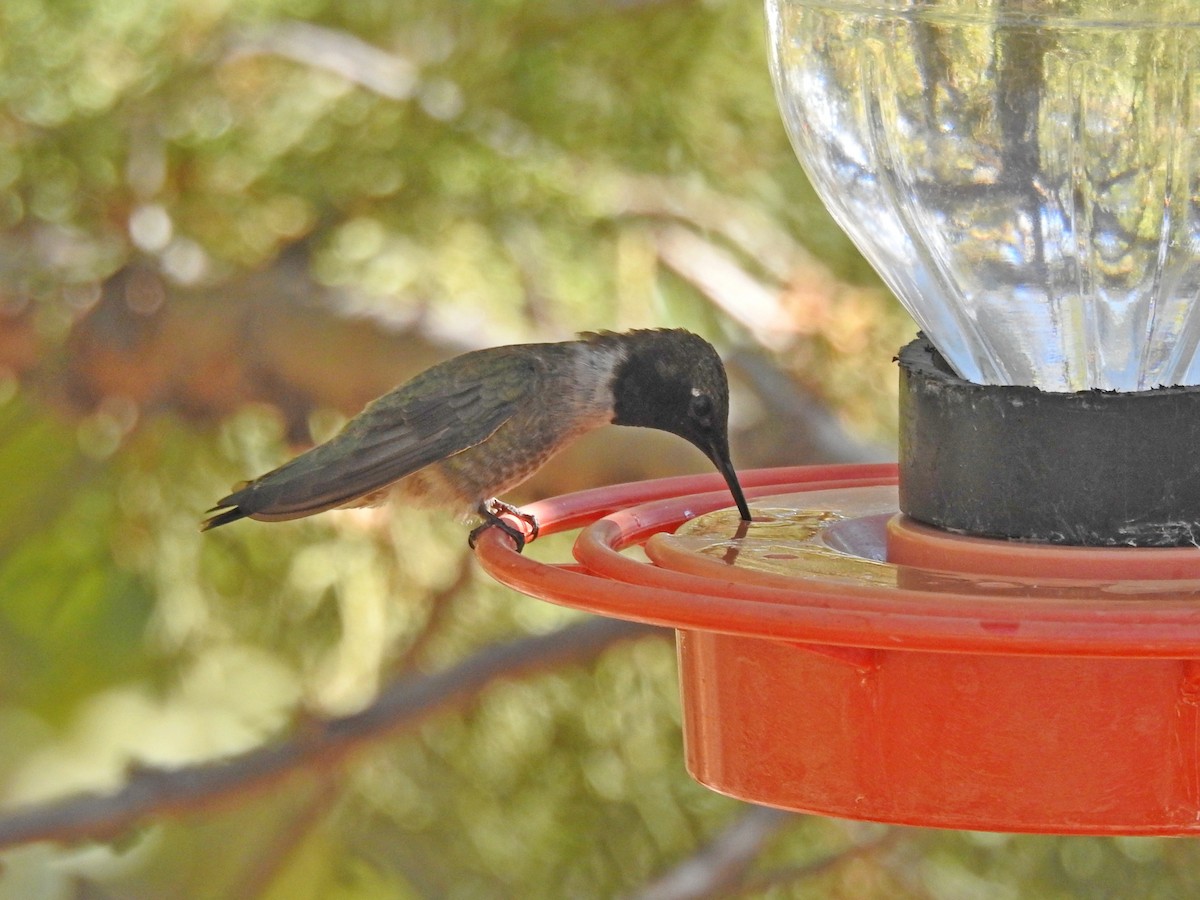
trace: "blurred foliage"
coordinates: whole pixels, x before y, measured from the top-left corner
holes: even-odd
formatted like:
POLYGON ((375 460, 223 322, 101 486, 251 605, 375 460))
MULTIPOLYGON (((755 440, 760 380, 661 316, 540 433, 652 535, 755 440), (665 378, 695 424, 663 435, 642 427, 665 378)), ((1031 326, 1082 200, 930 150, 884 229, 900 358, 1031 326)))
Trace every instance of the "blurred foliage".
MULTIPOLYGON (((7 807, 79 791, 113 789, 138 767, 173 768, 285 739, 309 718, 361 709, 386 680, 444 668, 506 637, 553 631, 574 615, 497 587, 471 569, 460 522, 405 509, 370 510, 198 536, 198 518, 227 484, 275 465, 304 431, 327 435, 374 384, 455 348, 604 327, 686 324, 728 345, 753 345, 756 331, 685 266, 670 264, 664 235, 679 225, 708 248, 699 265, 727 258, 778 302, 787 320, 773 358, 863 437, 888 438, 895 428, 894 350, 912 328, 820 207, 790 152, 777 117, 762 44, 762 14, 754 0, 696 2, 212 0, 5 0, 0 6, 0 621, 0 793, 7 807), (380 329, 423 338, 397 361, 380 329)), ((3 853, 0 897, 607 897, 631 892, 694 853, 740 813, 739 804, 694 785, 683 771, 672 646, 654 637, 609 649, 598 661, 496 683, 469 703, 357 754, 348 765, 298 773, 263 792, 134 828, 113 843, 26 846, 3 853)), ((799 818, 772 838, 752 874, 767 897, 1179 897, 1199 891, 1191 842, 1041 838, 903 831, 886 846, 807 873, 804 867, 852 851, 866 833, 838 822, 799 818)), ((630 477, 652 473, 658 453, 621 459, 630 477)), ((563 490, 593 483, 577 457, 563 490)), ((535 544, 530 552, 566 556, 562 541, 535 544)))
MULTIPOLYGON (((642 325, 668 321, 713 330, 718 323, 694 302, 695 291, 655 263, 655 229, 714 197, 731 199, 778 228, 797 235, 839 274, 874 283, 873 276, 817 204, 783 137, 764 60, 761 12, 753 2, 523 3, 144 2, 83 4, 12 0, 0 12, 4 74, 0 87, 0 227, 13 237, 0 267, 11 297, 40 300, 40 327, 57 332, 95 298, 95 283, 140 255, 150 257, 168 278, 183 284, 214 284, 234 270, 268 266, 284 248, 302 242, 318 282, 352 289, 358 309, 386 315, 422 313, 453 329, 465 315, 486 317, 488 332, 501 340, 613 324, 642 325)), ((831 317, 810 296, 796 313, 798 368, 832 369, 809 386, 830 388, 860 428, 884 436, 894 416, 890 368, 847 364, 861 350, 877 360, 892 352, 907 321, 877 288, 840 304, 860 311, 831 317)), ((721 209, 706 230, 741 216, 721 209)))

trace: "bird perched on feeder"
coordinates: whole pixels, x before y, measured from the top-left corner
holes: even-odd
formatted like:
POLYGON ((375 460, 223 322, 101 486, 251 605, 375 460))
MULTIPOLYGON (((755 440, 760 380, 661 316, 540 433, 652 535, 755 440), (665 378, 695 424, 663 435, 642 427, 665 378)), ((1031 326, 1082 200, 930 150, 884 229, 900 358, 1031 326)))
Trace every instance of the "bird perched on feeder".
POLYGON ((470 533, 471 546, 484 528, 499 527, 523 550, 525 534, 501 518, 505 513, 527 521, 536 537, 537 521, 495 497, 520 484, 577 437, 606 423, 654 428, 683 437, 701 450, 724 476, 743 520, 751 514, 731 462, 728 443, 728 383, 722 361, 710 343, 685 330, 655 329, 582 334, 574 341, 504 346, 469 352, 434 366, 366 406, 337 435, 272 471, 243 484, 219 501, 201 527, 203 531, 247 517, 263 521, 291 520, 332 509, 380 503, 394 485, 403 499, 418 505, 448 506, 478 513, 485 522, 470 533))

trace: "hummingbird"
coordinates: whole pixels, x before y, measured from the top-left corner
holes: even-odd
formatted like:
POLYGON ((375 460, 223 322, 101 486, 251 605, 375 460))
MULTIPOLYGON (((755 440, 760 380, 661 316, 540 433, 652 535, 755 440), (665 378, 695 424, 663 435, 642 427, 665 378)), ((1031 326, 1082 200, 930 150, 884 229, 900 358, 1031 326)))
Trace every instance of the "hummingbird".
POLYGON ((268 522, 296 519, 336 508, 376 505, 393 491, 413 505, 454 507, 468 516, 473 510, 484 522, 469 534, 472 548, 481 531, 497 526, 512 538, 519 553, 525 546, 525 533, 502 519, 505 514, 524 520, 536 538, 537 519, 497 498, 527 479, 552 457, 581 435, 606 424, 654 428, 680 436, 699 448, 723 475, 743 520, 752 516, 731 461, 728 440, 728 383, 723 363, 711 343, 682 329, 645 329, 626 332, 585 332, 572 341, 508 345, 469 352, 433 366, 369 404, 334 436, 266 474, 239 485, 211 509, 200 530, 208 530, 246 517, 268 522))

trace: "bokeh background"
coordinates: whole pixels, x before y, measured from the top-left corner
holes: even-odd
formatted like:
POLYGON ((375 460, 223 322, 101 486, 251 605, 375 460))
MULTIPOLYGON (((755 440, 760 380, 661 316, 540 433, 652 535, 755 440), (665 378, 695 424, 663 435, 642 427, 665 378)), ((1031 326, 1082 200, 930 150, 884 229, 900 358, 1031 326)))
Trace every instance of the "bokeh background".
MULTIPOLYGON (((582 329, 686 326, 712 339, 730 362, 735 460, 740 467, 892 458, 895 427, 895 352, 914 328, 818 204, 788 146, 773 103, 758 0, 4 0, 0 5, 0 804, 0 897, 29 898, 256 897, 281 898, 699 897, 1170 898, 1200 895, 1200 858, 1189 840, 1030 837, 885 828, 756 810, 695 785, 683 770, 671 635, 609 625, 502 590, 481 574, 466 548, 464 526, 446 515, 388 507, 271 526, 248 522, 201 536, 198 519, 227 488, 331 433, 367 401, 437 360, 486 344, 566 338, 582 329)), ((605 483, 710 469, 699 453, 670 436, 610 428, 578 444, 510 499, 519 501, 605 483)), ((540 558, 566 559, 569 536, 531 545, 540 558)))

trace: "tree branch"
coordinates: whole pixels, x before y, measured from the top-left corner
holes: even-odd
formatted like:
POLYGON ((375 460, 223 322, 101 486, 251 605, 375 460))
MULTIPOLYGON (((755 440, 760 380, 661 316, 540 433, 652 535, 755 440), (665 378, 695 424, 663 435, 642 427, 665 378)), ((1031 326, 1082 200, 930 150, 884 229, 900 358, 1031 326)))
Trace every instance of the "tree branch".
POLYGON ((733 255, 706 238, 681 225, 661 227, 656 234, 656 246, 660 259, 671 269, 694 286, 726 315, 746 328, 762 346, 780 351, 795 340, 796 329, 790 315, 781 303, 779 288, 764 283, 750 274, 733 255))
POLYGON ((389 99, 403 101, 410 99, 418 85, 419 68, 412 60, 397 54, 389 53, 346 32, 299 21, 282 21, 257 29, 249 30, 235 40, 230 58, 235 59, 246 56, 271 54, 302 64, 326 70, 389 99))
POLYGON ((304 723, 290 739, 224 760, 174 770, 134 769, 125 787, 106 795, 80 795, 12 811, 0 817, 0 847, 42 840, 64 841, 112 837, 132 825, 153 817, 172 815, 234 803, 248 792, 265 790, 300 769, 328 770, 342 763, 357 749, 413 726, 434 713, 465 703, 494 681, 589 661, 618 641, 654 634, 670 634, 669 630, 619 620, 591 618, 549 634, 527 637, 488 647, 450 669, 432 675, 390 683, 369 707, 348 716, 304 723))

